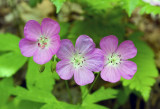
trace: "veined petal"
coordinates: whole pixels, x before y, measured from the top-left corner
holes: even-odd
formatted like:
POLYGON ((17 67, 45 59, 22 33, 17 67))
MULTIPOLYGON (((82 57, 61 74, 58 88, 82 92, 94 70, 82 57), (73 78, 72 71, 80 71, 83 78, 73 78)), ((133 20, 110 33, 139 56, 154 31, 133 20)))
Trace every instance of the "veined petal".
POLYGON ((112 35, 108 36, 107 36, 103 38, 100 42, 100 45, 101 49, 106 53, 104 54, 109 54, 115 52, 116 48, 117 50, 118 44, 118 40, 116 36, 112 35))
POLYGON ((56 54, 60 46, 60 36, 59 35, 55 35, 51 37, 50 38, 49 48, 52 53, 52 55, 56 54))
POLYGON ((43 35, 47 37, 51 37, 59 33, 60 31, 60 27, 58 23, 58 22, 55 21, 49 18, 44 18, 41 24, 42 32, 43 35))
POLYGON ((117 67, 106 65, 102 71, 101 74, 101 78, 106 81, 108 81, 112 83, 118 82, 120 80, 121 76, 119 71, 117 67))
POLYGON ((125 59, 123 60, 128 59, 135 57, 137 53, 137 48, 135 47, 133 42, 129 40, 128 40, 126 41, 125 41, 121 43, 116 51, 116 54, 117 52, 120 56, 121 54, 122 59, 125 59))
POLYGON ((34 54, 38 49, 37 43, 33 41, 31 41, 27 39, 23 38, 25 39, 21 39, 19 43, 19 45, 21 52, 24 56, 29 57, 33 56, 34 54))
POLYGON ((90 70, 96 72, 98 72, 102 70, 104 65, 104 54, 102 50, 97 48, 98 49, 96 49, 91 53, 90 53, 85 56, 86 58, 86 65, 85 66, 90 70))
POLYGON ((63 39, 62 41, 61 39, 60 46, 60 47, 57 53, 57 57, 60 59, 67 59, 71 58, 74 52, 74 47, 71 41, 67 39, 63 39))
POLYGON ((93 41, 89 36, 85 35, 80 35, 82 36, 79 36, 76 42, 75 48, 76 52, 83 54, 85 54, 93 51, 95 47, 95 43, 93 41))
POLYGON ((50 61, 53 55, 51 51, 50 50, 50 49, 43 48, 45 49, 38 48, 38 49, 34 54, 33 59, 37 64, 41 64, 41 65, 46 63, 50 61))
POLYGON ((69 60, 61 60, 63 61, 59 61, 56 66, 56 71, 60 77, 61 79, 68 80, 72 78, 74 72, 73 71, 72 65, 70 64, 69 60))
POLYGON ((94 79, 94 75, 93 72, 92 72, 89 70, 85 68, 78 68, 80 69, 75 69, 74 75, 74 79, 77 84, 81 86, 92 83, 94 79))
POLYGON ((122 77, 126 79, 131 79, 133 77, 137 70, 137 66, 136 63, 135 63, 131 61, 124 61, 120 64, 119 69, 120 72, 122 77))
POLYGON ((29 20, 26 24, 24 28, 24 34, 25 38, 26 38, 32 41, 37 41, 38 39, 41 35, 41 28, 40 24, 36 21, 32 20, 29 20))

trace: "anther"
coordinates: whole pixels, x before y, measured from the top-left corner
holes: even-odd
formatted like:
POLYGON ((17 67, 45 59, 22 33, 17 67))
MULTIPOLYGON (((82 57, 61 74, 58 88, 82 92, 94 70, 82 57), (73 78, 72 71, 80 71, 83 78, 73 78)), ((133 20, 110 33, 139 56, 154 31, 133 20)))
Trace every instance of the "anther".
POLYGON ((38 46, 41 47, 40 43, 38 43, 38 46))

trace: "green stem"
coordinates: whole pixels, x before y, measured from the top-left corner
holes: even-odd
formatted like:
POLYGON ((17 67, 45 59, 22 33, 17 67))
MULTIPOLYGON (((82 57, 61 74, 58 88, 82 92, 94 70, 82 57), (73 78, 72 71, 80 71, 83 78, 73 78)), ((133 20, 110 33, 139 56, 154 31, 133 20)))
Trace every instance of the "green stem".
POLYGON ((73 104, 73 101, 71 93, 69 87, 68 81, 66 80, 65 79, 65 83, 67 90, 68 94, 70 98, 71 103, 73 104))
POLYGON ((82 99, 83 102, 85 99, 92 89, 99 76, 100 73, 98 73, 94 81, 91 85, 88 91, 82 99))

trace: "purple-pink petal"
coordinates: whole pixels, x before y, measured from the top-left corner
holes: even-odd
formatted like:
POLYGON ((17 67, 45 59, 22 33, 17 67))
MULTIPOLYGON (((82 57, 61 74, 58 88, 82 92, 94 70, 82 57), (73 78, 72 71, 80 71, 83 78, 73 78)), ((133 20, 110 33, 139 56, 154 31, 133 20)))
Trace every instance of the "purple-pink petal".
POLYGON ((101 78, 106 81, 113 83, 118 82, 120 80, 121 76, 119 71, 117 67, 106 65, 102 71, 101 72, 101 78))
POLYGON ((116 54, 117 52, 120 56, 121 54, 122 59, 126 60, 124 59, 130 59, 136 56, 137 52, 137 48, 135 47, 133 42, 129 40, 127 40, 121 43, 116 51, 116 54))
POLYGON ((41 65, 46 63, 50 61, 51 60, 53 55, 51 51, 49 50, 51 49, 44 49, 46 48, 42 49, 40 47, 34 54, 33 59, 37 64, 41 64, 41 65))
POLYGON ((92 83, 94 79, 94 75, 93 72, 92 72, 86 68, 78 68, 80 69, 75 69, 74 74, 74 79, 77 84, 81 86, 92 83))
POLYGON ((38 39, 41 35, 41 26, 40 25, 37 21, 31 20, 27 22, 24 28, 24 34, 25 38, 26 38, 32 41, 37 41, 38 39))
POLYGON ((116 36, 112 35, 108 36, 107 36, 103 38, 100 42, 100 45, 101 49, 106 53, 104 54, 108 54, 112 53, 117 49, 118 45, 118 40, 116 36))
POLYGON ((102 50, 97 48, 98 49, 96 49, 91 53, 90 53, 85 56, 86 58, 86 65, 85 65, 87 68, 88 69, 95 72, 98 72, 102 70, 104 65, 104 54, 102 50))
POLYGON ((60 31, 60 27, 58 23, 58 22, 55 21, 49 18, 44 18, 41 24, 42 32, 43 35, 47 37, 51 37, 59 33, 60 31))
POLYGON ((74 71, 73 73, 73 69, 72 64, 71 66, 69 60, 64 60, 66 59, 63 60, 58 62, 56 66, 56 71, 60 77, 61 79, 68 80, 72 78, 74 71))
POLYGON ((19 45, 21 52, 24 56, 29 57, 33 56, 34 54, 38 49, 37 43, 33 41, 31 41, 27 39, 23 38, 25 39, 21 39, 19 43, 19 45))
POLYGON ((124 61, 120 64, 119 69, 120 73, 123 78, 127 79, 131 79, 133 77, 137 70, 137 66, 136 63, 135 63, 131 61, 124 61))
POLYGON ((60 59, 70 59, 73 55, 74 51, 74 47, 72 43, 69 39, 63 39, 63 41, 62 39, 60 43, 61 45, 57 53, 57 57, 60 59))
POLYGON ((81 35, 81 37, 80 35, 76 41, 76 43, 75 48, 76 52, 83 54, 85 54, 93 51, 95 47, 95 43, 93 41, 89 36, 85 35, 81 35))
POLYGON ((48 47, 52 53, 52 55, 56 54, 60 46, 60 36, 59 35, 55 35, 51 37, 50 38, 50 42, 48 46, 50 47, 48 47))

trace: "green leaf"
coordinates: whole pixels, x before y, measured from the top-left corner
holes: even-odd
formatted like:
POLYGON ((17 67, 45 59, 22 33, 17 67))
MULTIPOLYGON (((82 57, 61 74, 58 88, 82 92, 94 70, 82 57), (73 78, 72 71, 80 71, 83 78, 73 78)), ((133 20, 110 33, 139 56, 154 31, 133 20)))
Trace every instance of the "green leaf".
POLYGON ((21 100, 18 105, 17 108, 18 109, 40 109, 43 104, 41 103, 34 102, 23 100, 21 100))
POLYGON ((1 109, 40 109, 40 107, 44 104, 35 102, 23 100, 16 98, 15 98, 6 103, 6 105, 2 106, 1 109))
POLYGON ((144 5, 142 5, 140 12, 140 14, 151 14, 151 13, 155 15, 158 14, 160 14, 160 7, 158 6, 153 6, 147 3, 144 5))
POLYGON ((8 89, 12 95, 18 96, 16 97, 23 100, 27 100, 35 102, 44 103, 48 103, 56 101, 56 98, 51 94, 53 93, 48 93, 47 91, 36 89, 38 88, 32 88, 32 90, 27 90, 24 88, 17 86, 18 87, 10 88, 8 89))
POLYGON ((56 7, 57 8, 56 12, 57 14, 60 10, 63 4, 66 0, 51 0, 51 1, 56 7))
POLYGON ((81 107, 80 109, 110 109, 108 107, 100 106, 102 105, 92 104, 87 104, 89 105, 85 104, 87 105, 81 107))
POLYGON ((0 56, 0 77, 9 77, 16 73, 24 64, 27 60, 28 59, 20 54, 19 44, 20 38, 19 38, 16 36, 12 34, 6 33, 8 34, 0 34, 0 38, 3 40, 0 40, 0 51, 2 54, 0 56))
POLYGON ((14 52, 8 52, 10 53, 6 53, 0 56, 0 77, 9 77, 16 73, 25 63, 27 60, 27 58, 18 53, 14 52))
POLYGON ((42 107, 39 109, 53 109, 51 108, 56 109, 79 109, 79 106, 77 105, 70 104, 63 102, 58 101, 54 103, 50 103, 46 104, 42 107))
POLYGON ((9 96, 10 98, 11 93, 6 89, 9 89, 5 87, 7 87, 12 88, 13 86, 13 79, 11 78, 4 78, 6 79, 2 79, 0 82, 0 107, 1 107, 5 104, 7 103, 9 96))
POLYGON ((50 103, 45 105, 40 108, 43 109, 50 109, 54 108, 55 109, 107 109, 109 108, 100 105, 94 104, 89 104, 84 106, 78 105, 69 104, 64 102, 58 101, 55 103, 50 103))
POLYGON ((20 38, 19 38, 16 36, 12 34, 6 33, 8 34, 0 34, 0 40, 1 38, 0 43, 0 51, 14 51, 19 52, 20 51, 19 48, 19 44, 20 38))
POLYGON ((154 61, 154 54, 150 47, 144 42, 139 39, 139 36, 142 34, 137 33, 133 33, 135 34, 132 34, 130 39, 132 40, 137 48, 138 52, 136 57, 132 59, 137 65, 137 71, 132 79, 128 80, 124 79, 122 81, 124 86, 129 86, 130 89, 138 91, 141 93, 145 101, 147 101, 149 97, 151 89, 155 82, 155 78, 158 76, 158 72, 154 61))
POLYGON ((105 89, 106 88, 102 87, 96 91, 92 94, 88 94, 86 98, 83 102, 83 104, 90 104, 105 100, 116 98, 118 93, 118 90, 113 89, 109 88, 105 89))
POLYGON ((130 17, 132 13, 139 3, 139 0, 125 0, 122 2, 124 2, 123 6, 127 12, 129 17, 130 17))
POLYGON ((30 58, 28 66, 28 70, 26 76, 27 86, 30 90, 31 89, 36 87, 38 89, 43 90, 47 92, 51 92, 53 88, 54 83, 55 85, 55 80, 58 79, 57 77, 59 75, 55 72, 52 73, 51 70, 51 62, 47 62, 49 63, 45 64, 45 68, 43 72, 39 72, 39 67, 41 66, 37 64, 32 60, 34 59, 30 58))

